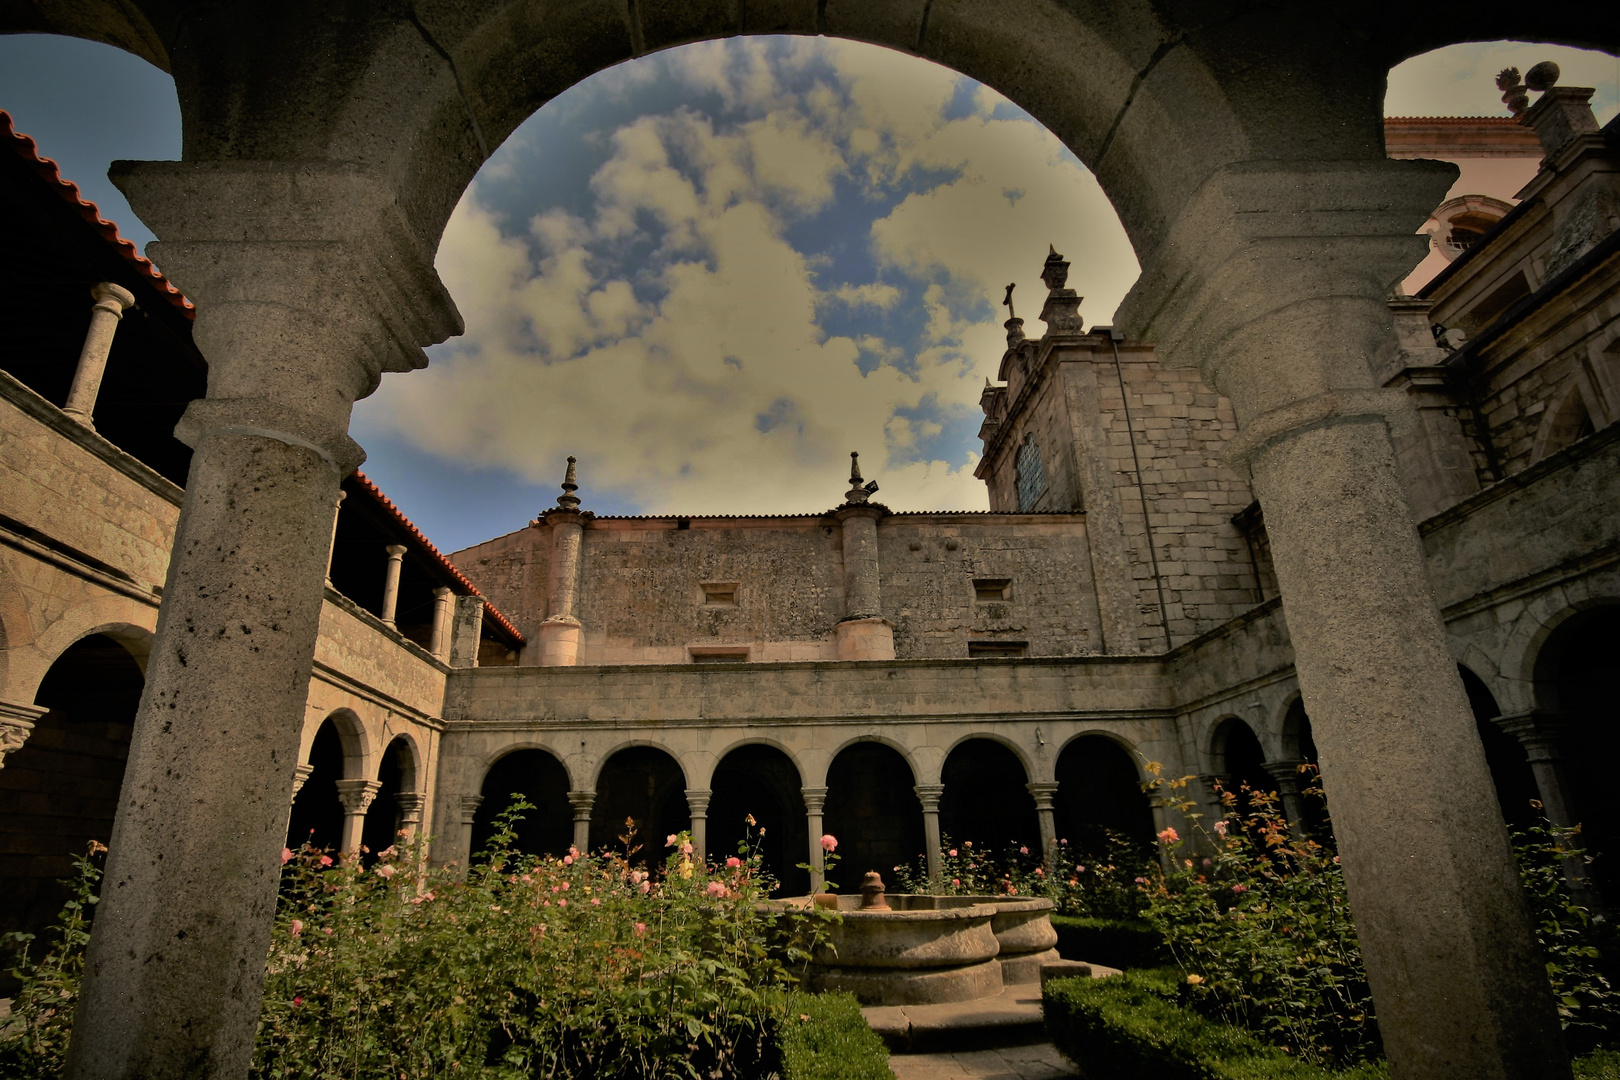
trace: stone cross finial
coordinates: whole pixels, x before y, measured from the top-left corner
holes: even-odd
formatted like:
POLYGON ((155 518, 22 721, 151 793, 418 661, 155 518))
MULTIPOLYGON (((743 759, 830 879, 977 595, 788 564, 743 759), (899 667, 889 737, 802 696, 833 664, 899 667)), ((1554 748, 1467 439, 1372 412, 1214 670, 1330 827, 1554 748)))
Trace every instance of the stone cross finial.
POLYGON ((866 503, 871 495, 880 490, 876 481, 863 483, 863 478, 860 471, 858 461, 858 452, 851 452, 852 466, 851 464, 850 488, 846 495, 846 502, 859 504, 866 503))
POLYGON ((1049 254, 1042 269, 1041 278, 1050 291, 1065 289, 1070 263, 1055 251, 1055 246, 1049 244, 1049 254))
POLYGON ((1013 303, 1013 293, 1017 283, 1011 283, 1006 286, 1006 290, 1003 302, 1003 306, 1009 307, 1009 319, 1016 319, 1015 309, 1013 303))
POLYGON ((557 504, 562 508, 571 510, 577 509, 581 501, 574 493, 579 488, 576 479, 576 460, 575 456, 568 456, 564 482, 560 485, 565 493, 557 497, 557 504))

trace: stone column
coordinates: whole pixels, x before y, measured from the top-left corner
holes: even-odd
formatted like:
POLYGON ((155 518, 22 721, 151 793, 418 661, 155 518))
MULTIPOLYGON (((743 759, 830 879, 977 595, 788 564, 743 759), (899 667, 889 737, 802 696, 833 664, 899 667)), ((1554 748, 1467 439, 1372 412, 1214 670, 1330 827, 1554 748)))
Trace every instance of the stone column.
POLYGON ((336 490, 364 455, 346 433, 352 403, 375 389, 383 371, 409 371, 427 363, 421 347, 460 332, 460 317, 432 269, 432 247, 416 237, 389 185, 353 163, 310 160, 292 164, 223 159, 204 162, 120 162, 114 175, 140 216, 164 240, 147 250, 197 304, 194 340, 209 362, 208 397, 191 403, 175 432, 194 449, 131 744, 65 1072, 73 1080, 245 1075, 249 1067, 273 922, 286 822, 318 630, 336 490))
POLYGON ((1284 815, 1295 838, 1302 839, 1307 836, 1299 780, 1299 766, 1304 764, 1304 760, 1278 760, 1265 762, 1261 765, 1275 782, 1284 815))
POLYGON ((852 474, 846 500, 833 514, 840 524, 844 568, 845 616, 836 626, 838 660, 894 660, 893 623, 882 617, 877 522, 889 512, 886 507, 868 500, 878 487, 875 482, 863 485, 856 454, 852 453, 852 474))
POLYGON ((1454 165, 1381 159, 1247 163, 1217 169, 1180 212, 1121 311, 1138 337, 1159 340, 1159 358, 1175 366, 1199 366, 1207 382, 1231 400, 1240 430, 1227 451, 1230 462, 1248 471, 1265 516, 1303 698, 1311 718, 1349 896, 1392 1072, 1406 1080, 1477 1077, 1519 1080, 1570 1076, 1557 1017, 1473 718, 1429 584, 1423 553, 1394 459, 1392 431, 1412 421, 1406 396, 1374 387, 1369 362, 1390 330, 1387 292, 1423 255, 1425 240, 1414 232, 1457 175, 1454 165))
POLYGON ((810 868, 810 893, 814 894, 822 891, 825 885, 825 872, 824 853, 820 844, 823 827, 823 812, 827 787, 801 787, 801 793, 807 816, 809 839, 808 864, 810 868))
POLYGON ((135 304, 135 297, 117 284, 102 282, 90 289, 94 301, 90 322, 63 413, 93 431, 92 417, 115 332, 126 310, 135 304))
POLYGON ((32 732, 35 723, 50 710, 30 705, 23 705, 0 701, 0 768, 4 767, 5 758, 20 749, 32 732))
POLYGON ((1057 845, 1057 838, 1055 824, 1055 798, 1060 785, 1055 782, 1031 782, 1025 785, 1034 800, 1039 824, 1039 832, 1044 861, 1050 865, 1057 845))
POLYGON ((328 587, 332 587, 331 574, 331 567, 335 551, 335 545, 342 505, 347 496, 347 492, 340 487, 337 493, 333 511, 331 536, 329 541, 325 582, 328 587))
POLYGON ((449 650, 449 663, 452 668, 469 668, 477 666, 481 642, 483 617, 486 601, 484 597, 479 595, 455 596, 452 617, 449 650))
POLYGON ((591 817, 596 796, 595 791, 571 791, 566 795, 573 809, 573 845, 580 853, 588 853, 589 847, 591 817))
POLYGON ((460 800, 460 850, 463 856, 463 867, 470 865, 474 852, 472 848, 473 830, 477 812, 483 800, 483 795, 463 795, 460 800))
MULTIPOLYGON (((1550 824, 1561 829, 1573 828, 1578 822, 1569 800, 1569 786, 1562 765, 1560 739, 1566 720, 1559 714, 1538 710, 1497 717, 1492 720, 1500 728, 1516 738, 1524 748, 1535 780, 1543 812, 1550 824)), ((1603 910, 1601 900, 1582 860, 1571 856, 1563 862, 1564 874, 1578 902, 1596 913, 1603 910)))
POLYGON ((939 820, 939 805, 945 789, 943 784, 920 784, 914 786, 914 791, 922 805, 925 840, 925 852, 926 870, 931 889, 938 893, 943 872, 941 848, 942 844, 939 820))
POLYGON ((706 827, 707 809, 712 793, 712 789, 699 789, 687 788, 685 792, 691 823, 691 833, 694 850, 694 860, 701 866, 706 863, 708 853, 706 845, 706 827))
POLYGON ((541 625, 538 634, 541 666, 573 666, 577 664, 582 635, 582 625, 575 615, 584 525, 595 516, 591 512, 579 510, 580 500, 574 493, 578 488, 576 477, 576 458, 569 456, 563 485, 564 494, 557 498, 558 506, 545 511, 542 518, 552 530, 552 550, 548 568, 548 616, 541 625))
POLYGON ((398 593, 403 557, 407 550, 404 545, 392 544, 384 547, 387 557, 384 586, 379 617, 387 625, 393 628, 396 624, 398 593))
POLYGON ((401 792, 396 794, 395 799, 399 812, 399 828, 395 840, 402 834, 414 839, 419 836, 427 801, 426 795, 421 792, 401 792))
POLYGON ((449 649, 452 612, 455 596, 450 588, 441 586, 433 590, 434 601, 429 648, 429 652, 438 659, 448 661, 450 653, 449 649))
POLYGON ((337 792, 344 809, 344 818, 339 849, 343 855, 357 855, 361 846, 365 815, 381 786, 381 781, 361 779, 345 779, 336 781, 337 792))
POLYGON ((1202 801, 1206 824, 1212 826, 1214 822, 1221 820, 1226 816, 1227 809, 1221 798, 1220 792, 1232 790, 1230 778, 1224 775, 1209 773, 1211 774, 1199 774, 1197 778, 1202 792, 1202 801))

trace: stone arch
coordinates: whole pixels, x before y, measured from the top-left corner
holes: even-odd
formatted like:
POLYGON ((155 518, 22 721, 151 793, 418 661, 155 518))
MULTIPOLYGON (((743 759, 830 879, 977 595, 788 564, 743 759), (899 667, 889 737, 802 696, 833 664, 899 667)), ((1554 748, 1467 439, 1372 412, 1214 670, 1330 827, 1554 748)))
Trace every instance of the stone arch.
POLYGON ((954 738, 944 749, 942 760, 947 760, 962 744, 971 740, 980 739, 996 743, 1010 751, 1023 769, 1027 783, 1039 779, 1037 764, 1026 746, 1007 736, 992 731, 969 731, 954 738))
POLYGON ((378 756, 375 778, 379 785, 365 814, 361 843, 369 858, 374 858, 376 853, 395 845, 403 822, 403 809, 400 799, 401 795, 419 793, 417 788, 420 759, 412 740, 403 734, 394 734, 386 740, 378 756))
POLYGON ((482 785, 490 769, 501 759, 512 753, 525 750, 536 750, 545 752, 560 762, 568 776, 571 790, 573 789, 575 770, 569 767, 567 755, 555 744, 544 739, 524 738, 512 742, 504 743, 485 755, 478 764, 475 776, 469 778, 478 786, 482 785))
POLYGON ((709 758, 711 765, 707 772, 700 775, 695 767, 687 766, 689 782, 693 787, 712 787, 713 773, 727 756, 737 750, 747 746, 766 746, 781 752, 793 765, 803 784, 807 784, 805 763, 801 758, 810 756, 799 750, 792 749, 787 742, 767 735, 749 735, 732 740, 709 758))
POLYGON ((1121 837, 1126 845, 1144 851, 1151 848, 1155 831, 1152 805, 1140 786, 1145 776, 1134 747, 1114 733, 1094 730, 1083 732, 1064 742, 1053 768, 1058 787, 1054 800, 1054 821, 1058 838, 1082 866, 1096 854, 1106 854, 1115 843, 1109 834, 1121 837))
POLYGON ((801 794, 802 772, 790 753, 773 739, 748 739, 733 744, 720 754, 706 786, 712 790, 707 815, 707 845, 710 861, 722 860, 736 851, 741 841, 760 853, 763 867, 780 885, 784 895, 805 895, 809 888, 809 875, 797 867, 807 859, 809 840, 807 812, 801 794), (753 816, 757 824, 748 827, 745 817, 753 816))
POLYGON ((589 848, 594 851, 609 848, 626 850, 621 840, 629 819, 636 831, 627 853, 633 862, 645 864, 661 864, 668 853, 665 836, 690 829, 691 820, 685 792, 687 787, 684 771, 677 756, 667 748, 650 740, 633 740, 622 743, 604 756, 594 773, 593 786, 596 796, 591 815, 589 848))
POLYGON ((383 731, 385 751, 399 743, 408 757, 408 769, 403 768, 401 792, 426 792, 428 785, 428 769, 427 756, 415 731, 407 725, 396 729, 385 724, 383 731))
POLYGON ((338 850, 341 846, 345 811, 339 795, 338 781, 373 779, 365 725, 353 709, 341 707, 328 712, 310 732, 306 724, 307 745, 301 751, 301 783, 293 801, 288 819, 287 846, 295 849, 306 843, 320 849, 338 850))
POLYGON ((687 778, 688 769, 682 755, 665 742, 656 739, 634 738, 617 743, 604 753, 596 757, 589 771, 589 783, 592 790, 600 786, 602 773, 608 762, 616 755, 627 749, 638 748, 648 748, 660 751, 675 761, 681 772, 684 786, 691 786, 687 778))
POLYGON ((1500 690, 1498 700, 1505 713, 1523 712, 1538 707, 1554 707, 1537 685, 1537 668, 1548 640, 1566 621, 1593 607, 1620 605, 1620 596, 1598 590, 1614 588, 1611 584, 1593 586, 1578 593, 1572 586, 1578 583, 1569 583, 1528 600, 1524 609, 1514 620, 1502 643, 1497 666, 1498 678, 1492 690, 1500 690))
POLYGON ((536 746, 506 746, 488 761, 480 780, 479 792, 481 799, 473 820, 471 852, 482 851, 493 835, 495 819, 509 808, 515 793, 533 806, 516 825, 515 848, 523 854, 558 857, 567 853, 573 842, 573 810, 568 798, 571 782, 566 763, 553 750, 536 746))
POLYGON ((1209 742, 1210 772, 1221 779, 1222 786, 1232 793, 1239 793, 1245 785, 1255 792, 1276 792, 1276 782, 1263 767, 1268 758, 1257 732, 1245 719, 1229 714, 1212 725, 1209 742))
POLYGON ((1040 850, 1040 834, 1034 798, 1025 786, 1033 779, 1028 763, 1007 740, 986 735, 972 735, 956 740, 945 757, 941 772, 942 794, 938 808, 941 833, 953 841, 971 840, 977 849, 1003 850, 1009 846, 1040 850))
POLYGON ((1588 400, 1578 376, 1552 407, 1547 409, 1537 431, 1531 461, 1538 461, 1571 445, 1579 439, 1594 433, 1599 412, 1588 400))
POLYGON ((842 865, 829 876, 841 892, 858 892, 862 874, 875 870, 889 880, 894 867, 914 863, 924 852, 922 805, 915 793, 916 771, 907 756, 889 740, 871 737, 848 740, 834 756, 827 771, 827 792, 823 821, 826 832, 837 838, 842 865))
MULTIPOLYGON (((59 882, 74 876, 73 857, 85 854, 90 841, 106 845, 111 839, 137 709, 145 676, 125 642, 100 632, 78 637, 57 656, 44 675, 31 702, 40 712, 27 739, 7 756, 0 777, 0 897, 0 932, 43 933, 69 895, 59 882)), ((0 978, 0 990, 15 987, 8 973, 0 978)), ((37 956, 50 942, 42 939, 33 951, 37 956)))
POLYGON ((144 674, 158 615, 156 607, 119 594, 104 594, 76 605, 53 620, 29 643, 10 650, 7 693, 12 701, 32 701, 47 671, 64 652, 77 641, 94 634, 103 634, 123 644, 144 674))
MULTIPOLYGON (((916 748, 908 746, 900 741, 882 734, 870 732, 849 737, 837 744, 827 758, 828 770, 840 755, 856 744, 867 742, 878 743, 895 751, 904 761, 914 778, 914 783, 932 782, 924 778, 929 775, 922 767, 923 763, 916 748)), ((822 787, 827 782, 823 779, 822 787)))
POLYGON ((1522 829, 1534 823, 1537 815, 1532 812, 1531 801, 1540 798, 1524 747, 1518 740, 1493 721, 1503 713, 1486 682, 1465 665, 1459 664, 1459 673, 1471 706, 1500 809, 1509 829, 1522 829))
POLYGON ((343 779, 370 779, 374 771, 370 739, 365 722, 354 709, 346 707, 340 707, 329 712, 322 722, 331 724, 337 733, 343 753, 343 779))

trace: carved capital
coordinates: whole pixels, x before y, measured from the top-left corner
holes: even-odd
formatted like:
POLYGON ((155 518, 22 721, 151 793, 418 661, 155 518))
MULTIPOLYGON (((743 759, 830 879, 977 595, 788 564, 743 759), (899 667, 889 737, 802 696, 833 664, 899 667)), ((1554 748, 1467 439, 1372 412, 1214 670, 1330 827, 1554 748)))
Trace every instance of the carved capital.
POLYGON ((483 795, 463 795, 460 799, 460 805, 461 825, 472 825, 477 812, 483 801, 483 795))
POLYGON ((1516 738, 1526 750, 1528 760, 1532 763, 1543 761, 1557 761, 1561 757, 1560 738, 1567 721, 1561 714, 1540 710, 1494 717, 1492 722, 1502 730, 1516 738))
POLYGON ((818 815, 822 813, 828 789, 824 787, 801 787, 801 794, 807 814, 818 815))
POLYGON ((595 791, 568 791, 567 798, 572 807, 574 812, 573 816, 575 821, 588 821, 592 813, 596 796, 595 791))
POLYGON ((314 771, 314 766, 309 764, 296 766, 291 795, 295 799, 314 771))
POLYGON ((364 815, 382 786, 379 780, 345 779, 336 781, 338 796, 346 815, 353 816, 364 815))
POLYGON ((1277 782, 1279 794, 1298 794, 1299 788, 1300 766, 1306 764, 1302 758, 1293 760, 1279 760, 1263 762, 1261 767, 1277 782))
POLYGON ((690 816, 694 819, 706 818, 709 802, 712 795, 712 789, 701 789, 687 788, 685 794, 690 816))
POLYGON ((920 784, 914 786, 914 791, 921 803, 924 813, 937 813, 946 787, 942 784, 920 784))
POLYGON ((402 821, 406 825, 420 824, 426 805, 426 794, 419 792, 399 792, 394 798, 399 809, 402 821))
POLYGON ((1054 801, 1060 785, 1055 782, 1030 782, 1025 786, 1034 799, 1037 810, 1052 810, 1054 806, 1054 801))

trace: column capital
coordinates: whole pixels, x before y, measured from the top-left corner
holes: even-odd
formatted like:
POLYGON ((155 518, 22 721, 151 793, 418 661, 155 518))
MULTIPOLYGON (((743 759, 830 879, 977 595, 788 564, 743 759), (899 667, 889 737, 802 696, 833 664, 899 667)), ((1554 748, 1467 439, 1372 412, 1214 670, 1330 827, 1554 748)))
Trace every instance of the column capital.
POLYGON ((426 807, 427 797, 425 793, 419 792, 400 792, 395 795, 395 800, 404 821, 408 823, 419 823, 426 807))
POLYGON ((464 795, 460 797, 459 804, 462 825, 471 825, 484 799, 483 795, 464 795))
POLYGON ((344 779, 335 781, 339 799, 343 805, 346 813, 353 815, 364 814, 371 804, 382 785, 379 780, 355 779, 344 779))
POLYGON ((1530 762, 1559 760, 1561 756, 1560 741, 1562 733, 1567 724, 1565 714, 1544 710, 1530 710, 1525 712, 1498 716, 1491 720, 1496 726, 1519 741, 1526 751, 1530 762))
POLYGON ((41 708, 0 702, 0 768, 4 767, 5 758, 21 748, 32 732, 35 722, 49 710, 41 708))
POLYGON ((1054 808, 1054 800, 1060 786, 1057 782, 1029 782, 1025 786, 1034 799, 1037 810, 1046 810, 1054 808))
POLYGON ((912 788, 922 804, 924 813, 938 813, 940 801, 945 791, 945 784, 917 784, 912 788))
POLYGON ((686 788, 685 793, 690 815, 695 818, 706 816, 709 802, 712 796, 712 789, 704 788, 686 788))
POLYGON ((1307 763, 1302 759, 1282 759, 1263 762, 1261 767, 1279 784, 1279 793, 1297 792, 1299 781, 1299 768, 1307 763))
POLYGON ((409 549, 404 545, 400 544, 388 544, 384 549, 390 560, 400 560, 409 549))
POLYGON ((90 292, 94 302, 94 308, 105 311, 117 318, 121 319, 126 311, 136 303, 134 295, 119 285, 109 282, 100 282, 91 288, 90 292))
POLYGON ((314 771, 314 766, 310 764, 301 764, 295 768, 291 795, 295 799, 314 771))
POLYGON ((574 811, 574 819, 579 820, 589 818, 593 809, 596 796, 595 791, 568 791, 567 798, 574 811))
POLYGON ((812 814, 819 814, 823 810, 828 788, 824 787, 801 787, 801 794, 807 813, 812 814))

